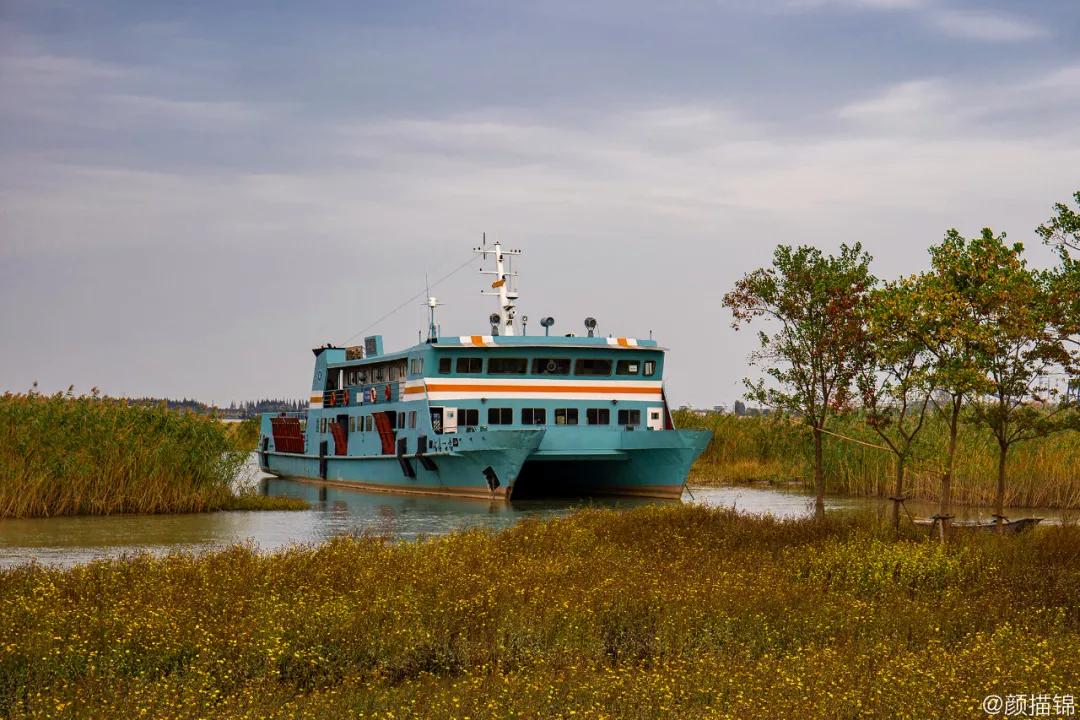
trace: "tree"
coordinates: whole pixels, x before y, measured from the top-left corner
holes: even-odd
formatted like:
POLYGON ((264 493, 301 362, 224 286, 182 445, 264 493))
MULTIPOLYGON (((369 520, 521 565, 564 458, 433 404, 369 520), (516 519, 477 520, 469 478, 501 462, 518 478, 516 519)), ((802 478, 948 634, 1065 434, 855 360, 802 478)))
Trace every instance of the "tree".
MULTIPOLYGON (((1055 215, 1046 223, 1039 226, 1036 231, 1047 244, 1058 249, 1060 253, 1066 256, 1070 255, 1070 251, 1080 252, 1080 212, 1072 210, 1069 206, 1063 203, 1055 203, 1055 215)), ((1080 191, 1076 191, 1073 197, 1080 211, 1080 191)))
POLYGON ((980 334, 986 331, 980 325, 967 296, 980 269, 974 265, 965 240, 956 230, 949 230, 941 244, 930 248, 931 270, 899 281, 892 312, 904 334, 922 346, 930 356, 928 379, 936 389, 931 395, 931 403, 948 425, 948 438, 944 471, 941 477, 938 514, 942 519, 942 538, 945 537, 951 510, 951 491, 955 468, 958 432, 965 400, 972 395, 987 390, 985 378, 978 370, 976 358, 983 341, 980 334))
POLYGON ((868 340, 870 356, 856 380, 862 399, 866 422, 886 444, 895 457, 896 472, 893 496, 892 525, 899 530, 901 500, 904 496, 906 465, 912 454, 917 436, 924 427, 933 389, 933 382, 928 352, 922 342, 904 329, 908 318, 904 313, 913 305, 913 299, 906 296, 913 291, 902 283, 891 283, 871 293, 868 317, 868 340))
POLYGON ((763 405, 795 414, 812 430, 814 450, 815 515, 824 518, 823 432, 828 420, 847 405, 853 381, 865 361, 866 335, 865 314, 867 295, 876 280, 869 272, 870 257, 857 242, 854 246, 841 245, 839 255, 825 255, 813 246, 777 246, 771 266, 748 273, 724 297, 723 304, 732 311, 734 329, 763 317, 779 325, 774 332, 758 331, 760 349, 751 355, 751 364, 762 366, 771 381, 746 379, 747 397, 763 405))
MULTIPOLYGON (((1058 251, 1060 263, 1050 276, 1051 307, 1054 325, 1062 336, 1073 348, 1071 363, 1073 371, 1080 362, 1080 212, 1073 210, 1063 203, 1056 203, 1054 216, 1035 230, 1046 243, 1058 251)), ((1080 211, 1080 190, 1073 196, 1080 211)))
POLYGON ((1052 402, 1056 392, 1039 386, 1050 371, 1068 366, 1069 356, 1062 337, 1055 328, 1052 301, 1052 274, 1028 269, 1021 244, 1006 245, 1004 233, 996 237, 990 229, 983 229, 981 236, 966 242, 967 264, 970 273, 965 279, 963 298, 980 330, 976 365, 984 377, 986 392, 974 394, 972 405, 973 420, 989 429, 998 444, 998 463, 995 509, 999 524, 1003 516, 1008 452, 1015 443, 1042 437, 1063 428, 1065 404, 1052 402))

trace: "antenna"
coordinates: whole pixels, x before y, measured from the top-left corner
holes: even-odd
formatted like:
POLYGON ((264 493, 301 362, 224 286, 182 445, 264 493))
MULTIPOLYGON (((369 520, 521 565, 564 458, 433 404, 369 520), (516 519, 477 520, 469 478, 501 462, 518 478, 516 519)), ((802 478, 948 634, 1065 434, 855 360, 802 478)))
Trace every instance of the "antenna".
POLYGON ((491 325, 501 328, 500 333, 507 336, 515 336, 514 327, 515 309, 519 293, 509 285, 519 275, 505 266, 509 257, 523 254, 520 250, 502 250, 501 241, 495 241, 493 249, 486 248, 486 232, 482 238, 482 246, 474 249, 475 253, 486 259, 487 255, 493 255, 495 259, 495 270, 491 271, 480 270, 482 274, 495 275, 495 280, 491 284, 491 291, 485 290, 480 294, 498 296, 498 313, 492 315, 492 319, 498 314, 498 324, 493 320, 491 325))
POLYGON ((437 327, 435 319, 435 309, 441 305, 436 298, 430 295, 430 288, 427 281, 427 276, 425 273, 425 283, 427 298, 426 304, 429 309, 428 341, 431 342, 437 338, 437 327))

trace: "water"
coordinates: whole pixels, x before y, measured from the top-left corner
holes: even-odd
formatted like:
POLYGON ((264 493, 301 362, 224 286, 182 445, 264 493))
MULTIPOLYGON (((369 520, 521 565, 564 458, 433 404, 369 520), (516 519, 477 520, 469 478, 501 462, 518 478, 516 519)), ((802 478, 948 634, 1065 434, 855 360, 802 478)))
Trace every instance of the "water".
MULTIPOLYGON (((582 506, 627 508, 654 503, 679 503, 675 500, 644 499, 536 500, 509 503, 434 496, 411 496, 369 492, 251 474, 247 481, 258 483, 265 494, 303 498, 312 504, 312 510, 281 512, 228 512, 170 515, 131 515, 72 517, 0 521, 0 567, 35 561, 45 564, 65 566, 146 551, 159 554, 174 551, 201 552, 240 542, 250 542, 265 552, 296 544, 320 543, 336 535, 372 532, 407 540, 442 534, 467 527, 504 528, 526 518, 561 517, 582 506)), ((814 499, 801 491, 763 488, 727 487, 723 488, 693 488, 682 497, 682 502, 734 508, 742 512, 791 518, 811 515, 814 499)), ((872 507, 884 513, 885 508, 880 500, 869 498, 826 498, 826 511, 872 507)), ((1017 511, 1014 516, 1041 515, 1052 521, 1062 521, 1061 513, 1053 511, 1017 511)), ((913 515, 932 516, 934 506, 908 503, 913 515)), ((988 509, 969 509, 967 517, 988 517, 988 509)))

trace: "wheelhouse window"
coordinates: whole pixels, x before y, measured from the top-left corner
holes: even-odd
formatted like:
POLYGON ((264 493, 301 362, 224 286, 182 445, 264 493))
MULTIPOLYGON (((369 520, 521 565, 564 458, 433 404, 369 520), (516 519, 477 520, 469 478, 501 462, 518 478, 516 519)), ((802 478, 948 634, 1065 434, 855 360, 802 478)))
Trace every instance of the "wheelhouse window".
POLYGON ((617 418, 618 424, 622 426, 637 426, 641 424, 641 411, 638 409, 621 409, 618 411, 617 418))
POLYGON ((458 422, 459 426, 471 427, 475 427, 479 425, 479 409, 460 409, 458 413, 458 422))
POLYGON ((536 358, 533 360, 532 371, 533 374, 561 375, 570 375, 570 370, 571 362, 569 358, 536 358))
POLYGON ((521 421, 523 425, 546 425, 546 408, 523 408, 521 412, 521 421))
POLYGON ((509 358, 491 357, 488 361, 488 374, 527 374, 528 362, 526 358, 509 358))
POLYGON ((578 420, 579 416, 577 408, 560 408, 555 410, 555 425, 578 425, 578 420))
POLYGON ((483 359, 478 357, 461 357, 457 359, 456 368, 456 372, 460 374, 478 374, 482 373, 483 359))
POLYGON ((615 375, 640 375, 641 365, 638 360, 619 360, 616 365, 615 375))
POLYGON ((610 410, 606 408, 589 408, 587 411, 587 423, 590 425, 610 425, 610 410))
POLYGON ((452 365, 451 358, 447 357, 443 357, 439 359, 438 370, 438 374, 450 374, 452 365))
POLYGON ((423 373, 423 357, 410 358, 410 374, 415 375, 419 375, 423 373))
POLYGON ((575 375, 603 376, 607 376, 611 374, 612 366, 612 361, 609 359, 581 358, 575 361, 575 375))
POLYGON ((644 375, 650 377, 655 375, 656 369, 656 361, 652 360, 646 360, 643 365, 644 365, 644 375))
POLYGON ((509 425, 513 423, 513 412, 511 408, 488 408, 488 425, 509 425))
POLYGON ((394 381, 398 380, 398 367, 395 365, 391 365, 389 369, 389 380, 394 381))

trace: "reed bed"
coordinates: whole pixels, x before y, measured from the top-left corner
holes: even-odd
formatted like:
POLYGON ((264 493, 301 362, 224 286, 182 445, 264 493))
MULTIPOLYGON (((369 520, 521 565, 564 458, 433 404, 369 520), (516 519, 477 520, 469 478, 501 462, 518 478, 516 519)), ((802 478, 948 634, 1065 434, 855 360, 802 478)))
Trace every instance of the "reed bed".
POLYGON ((867 517, 839 517, 820 522, 775 520, 692 506, 648 506, 625 512, 587 509, 558 520, 529 520, 501 532, 473 530, 413 543, 396 543, 373 537, 343 538, 268 555, 242 545, 209 555, 140 556, 60 570, 31 565, 0 571, 0 715, 12 718, 734 718, 975 717, 987 693, 1076 693, 1080 686, 1080 527, 1045 528, 1021 537, 973 537, 947 546, 911 538, 896 540, 867 517))
MULTIPOLYGON (((714 433, 711 442, 693 468, 690 481, 697 484, 733 484, 757 482, 812 484, 812 439, 807 428, 785 416, 738 417, 730 414, 696 415, 680 411, 676 421, 678 426, 710 429, 714 433)), ((1080 432, 1066 431, 1046 438, 1018 444, 1009 452, 1006 506, 1072 508, 1080 507, 1080 432)), ((824 465, 827 492, 835 494, 890 496, 895 483, 895 456, 889 452, 833 436, 825 436, 824 465)), ((972 505, 992 505, 995 495, 998 448, 987 431, 965 423, 960 432, 953 492, 954 502, 972 505)), ((946 424, 936 417, 928 418, 909 466, 905 484, 916 499, 937 501, 947 439, 946 424)), ((872 445, 883 445, 882 440, 856 414, 838 419, 828 426, 828 431, 872 445)))
MULTIPOLYGON (((128 405, 125 401, 67 393, 47 396, 35 393, 0 396, 0 518, 90 514, 188 512, 228 509, 238 504, 231 485, 248 453, 236 450, 223 424, 209 418, 156 406, 128 405)), ((260 501, 248 499, 247 506, 257 506, 260 501)))

